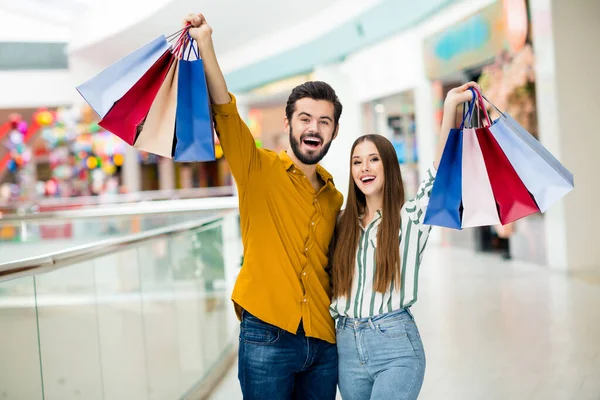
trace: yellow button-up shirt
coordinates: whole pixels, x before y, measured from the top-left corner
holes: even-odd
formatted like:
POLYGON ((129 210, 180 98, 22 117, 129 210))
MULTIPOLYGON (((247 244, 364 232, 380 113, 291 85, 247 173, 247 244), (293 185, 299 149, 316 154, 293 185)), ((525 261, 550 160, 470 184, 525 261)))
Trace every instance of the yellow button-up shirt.
POLYGON ((328 249, 343 198, 340 192, 335 188, 331 175, 321 166, 317 166, 317 173, 325 184, 316 192, 305 175, 295 165, 285 151, 279 153, 257 148, 251 132, 238 114, 235 97, 231 95, 232 101, 227 104, 212 106, 215 126, 223 151, 238 187, 241 229, 244 252, 244 261, 233 291, 232 298, 239 319, 243 308, 263 321, 295 334, 301 320, 307 336, 335 343, 335 332, 333 320, 329 313, 331 294, 330 278, 326 269, 328 262, 328 249))

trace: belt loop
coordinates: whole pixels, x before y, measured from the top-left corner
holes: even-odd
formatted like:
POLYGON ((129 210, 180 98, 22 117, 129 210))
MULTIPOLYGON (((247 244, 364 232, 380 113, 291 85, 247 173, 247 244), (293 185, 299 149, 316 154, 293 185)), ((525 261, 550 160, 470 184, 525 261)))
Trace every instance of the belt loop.
POLYGON ((412 320, 413 319, 414 321, 414 317, 411 311, 410 312, 410 307, 407 307, 403 309, 408 313, 412 320))
POLYGON ((344 329, 345 327, 345 318, 347 317, 341 316, 340 316, 338 320, 338 329, 344 329))
POLYGON ((368 320, 369 324, 371 328, 371 329, 375 330, 375 325, 374 325, 371 317, 369 317, 368 320))

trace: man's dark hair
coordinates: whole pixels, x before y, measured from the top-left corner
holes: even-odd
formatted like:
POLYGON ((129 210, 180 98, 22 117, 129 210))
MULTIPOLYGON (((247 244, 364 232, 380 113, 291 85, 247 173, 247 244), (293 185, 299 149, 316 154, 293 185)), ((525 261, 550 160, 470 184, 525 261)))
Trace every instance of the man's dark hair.
POLYGON ((337 128, 342 111, 342 105, 337 96, 333 88, 327 83, 320 81, 308 81, 294 88, 289 96, 286 107, 286 116, 288 120, 291 123, 292 116, 295 110, 295 105, 297 101, 303 98, 310 98, 314 100, 324 100, 333 103, 334 107, 334 128, 337 128))

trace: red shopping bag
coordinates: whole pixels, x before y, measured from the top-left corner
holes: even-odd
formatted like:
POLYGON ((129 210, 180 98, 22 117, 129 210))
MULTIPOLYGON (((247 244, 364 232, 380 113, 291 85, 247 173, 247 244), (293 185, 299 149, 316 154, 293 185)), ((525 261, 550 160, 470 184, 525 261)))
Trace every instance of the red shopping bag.
POLYGON ((152 67, 133 86, 121 99, 117 101, 105 116, 98 124, 108 131, 118 136, 132 146, 135 141, 138 127, 146 117, 157 94, 175 58, 171 51, 166 51, 152 67))
POLYGON ((504 225, 529 215, 539 212, 538 206, 492 134, 489 129, 491 122, 485 108, 481 95, 478 92, 479 106, 484 114, 488 126, 476 129, 476 134, 482 153, 494 196, 497 205, 501 223, 504 225))

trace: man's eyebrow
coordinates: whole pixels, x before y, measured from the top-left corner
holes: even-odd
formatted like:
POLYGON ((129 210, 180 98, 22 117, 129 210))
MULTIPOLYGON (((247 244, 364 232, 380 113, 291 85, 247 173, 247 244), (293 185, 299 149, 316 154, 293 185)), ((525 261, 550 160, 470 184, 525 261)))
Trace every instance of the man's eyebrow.
MULTIPOLYGON (((313 116, 312 115, 304 111, 303 111, 299 113, 298 116, 305 115, 309 117, 309 118, 313 116)), ((327 119, 332 122, 333 122, 332 118, 328 116, 321 116, 320 119, 327 119)))

